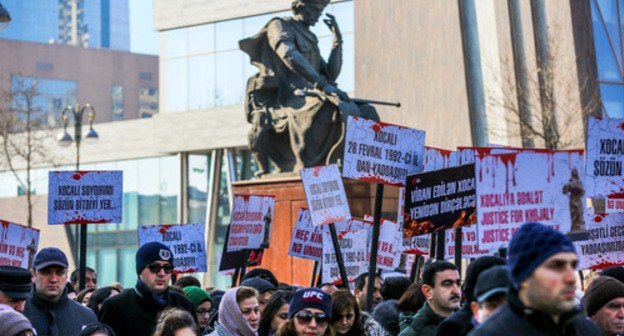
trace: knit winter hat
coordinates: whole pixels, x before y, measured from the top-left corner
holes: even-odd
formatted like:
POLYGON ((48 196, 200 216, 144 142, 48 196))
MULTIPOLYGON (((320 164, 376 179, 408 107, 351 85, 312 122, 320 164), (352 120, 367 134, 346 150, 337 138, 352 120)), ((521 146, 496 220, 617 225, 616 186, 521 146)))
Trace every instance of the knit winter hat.
POLYGON ((165 245, 161 243, 157 242, 150 242, 141 246, 138 250, 135 257, 136 263, 136 270, 137 274, 141 274, 141 273, 146 266, 153 262, 158 261, 164 261, 168 262, 173 265, 173 256, 171 250, 165 245))
POLYGON ((10 309, 0 311, 0 335, 15 335, 23 331, 32 330, 32 324, 25 316, 18 312, 10 309))
POLYGON ((246 273, 244 277, 243 276, 243 280, 256 277, 261 278, 268 281, 273 284, 273 285, 276 289, 279 285, 279 283, 277 279, 271 271, 267 269, 261 268, 255 268, 246 273))
POLYGON ((317 288, 309 287, 311 288, 304 288, 299 290, 294 293, 291 299, 288 314, 288 319, 292 318, 296 313, 305 308, 315 308, 323 311, 330 319, 332 314, 331 309, 331 299, 330 295, 317 288))
POLYGON ((265 292, 270 290, 274 291, 278 289, 273 285, 273 284, 268 281, 261 278, 255 277, 253 278, 248 278, 242 281, 240 285, 242 286, 246 286, 254 288, 261 294, 265 293, 265 292))
POLYGON ((600 273, 601 276, 608 276, 616 279, 623 283, 624 283, 624 267, 622 266, 614 266, 603 269, 600 273))
POLYGON ((556 254, 564 252, 577 253, 573 243, 567 236, 540 223, 525 223, 512 238, 509 245, 509 251, 508 270, 513 287, 518 289, 521 283, 529 277, 534 271, 538 267, 547 259, 556 254))
POLYGON ((208 301, 212 302, 211 296, 204 290, 202 288, 195 286, 188 286, 183 289, 185 295, 192 301, 195 308, 196 308, 203 303, 203 302, 208 301))
POLYGON ((624 284, 614 278, 606 276, 600 276, 590 284, 585 293, 584 300, 584 304, 587 316, 591 317, 599 311, 604 306, 613 299, 624 297, 624 284))

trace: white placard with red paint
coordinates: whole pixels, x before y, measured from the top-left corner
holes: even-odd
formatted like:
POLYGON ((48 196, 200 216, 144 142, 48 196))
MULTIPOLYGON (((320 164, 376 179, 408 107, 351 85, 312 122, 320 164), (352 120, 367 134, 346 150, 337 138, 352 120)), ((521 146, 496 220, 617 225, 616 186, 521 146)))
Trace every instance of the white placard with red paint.
POLYGON ((595 198, 612 200, 606 202, 606 211, 611 213, 616 212, 624 212, 624 176, 623 172, 624 158, 624 119, 610 119, 606 118, 600 119, 590 117, 588 121, 587 150, 587 162, 585 178, 586 186, 586 196, 595 198))
POLYGON ((347 121, 347 128, 344 152, 343 177, 376 183, 400 186, 404 186, 407 175, 422 172, 424 153, 425 131, 350 116, 347 121))
POLYGON ((0 220, 0 265, 6 265, 20 267, 27 269, 31 269, 33 260, 38 248, 40 234, 40 230, 31 228, 6 221, 0 220))
POLYGON ((425 156, 423 172, 426 172, 445 168, 457 166, 458 165, 456 161, 458 157, 457 155, 453 155, 454 151, 447 150, 433 147, 425 146, 425 156))
POLYGON ((275 200, 275 196, 247 195, 234 195, 234 202, 231 216, 231 220, 228 243, 228 252, 236 251, 244 249, 251 249, 268 248, 269 245, 272 220, 274 216, 275 200))
MULTIPOLYGON (((490 251, 486 249, 480 249, 478 245, 477 236, 477 225, 462 226, 462 258, 477 258, 486 255, 490 255, 490 251)), ((455 229, 445 231, 445 259, 453 259, 455 256, 455 229)))
POLYGON ((323 225, 348 220, 351 218, 350 211, 344 187, 338 166, 334 165, 322 166, 314 167, 300 170, 300 172, 312 221, 313 225, 323 225))
POLYGON ((475 161, 477 188, 478 238, 479 248, 494 251, 506 246, 513 235, 523 223, 531 221, 541 222, 565 233, 571 231, 570 199, 563 191, 563 187, 570 179, 574 168, 581 172, 584 167, 582 150, 557 152, 541 151, 521 152, 491 155, 489 150, 477 149, 478 156, 475 161))
POLYGON ((305 208, 300 208, 299 211, 288 254, 295 257, 318 261, 322 261, 323 245, 323 228, 326 226, 315 226, 312 224, 309 210, 305 208))
MULTIPOLYGON (((378 242, 377 261, 377 268, 390 271, 394 271, 400 265, 400 257, 402 249, 402 230, 397 223, 381 218, 380 221, 380 233, 378 242)), ((368 246, 371 246, 372 242, 372 232, 374 221, 373 216, 367 215, 364 217, 364 221, 369 227, 369 233, 368 246)), ((368 253, 367 260, 370 260, 370 253, 368 253)))
POLYGON ((155 241, 162 243, 170 248, 173 254, 173 264, 175 273, 207 272, 206 257, 206 252, 204 234, 204 223, 200 224, 155 225, 153 226, 140 226, 138 230, 138 236, 139 246, 155 241))
MULTIPOLYGON (((365 230, 359 230, 355 231, 343 231, 338 233, 338 238, 344 263, 347 278, 350 283, 355 281, 360 274, 366 272, 368 268, 368 264, 366 260, 367 250, 367 234, 365 230)), ((330 232, 324 232, 323 247, 322 272, 322 282, 338 283, 342 281, 335 252, 330 232)))
POLYGON ((589 240, 575 242, 576 249, 580 260, 579 269, 601 269, 612 266, 624 266, 624 213, 616 213, 610 214, 594 215, 589 207, 586 219, 588 224, 590 236, 589 240))
POLYGON ((101 223, 122 223, 122 198, 123 194, 122 171, 49 171, 48 213, 48 224, 78 224, 101 223))

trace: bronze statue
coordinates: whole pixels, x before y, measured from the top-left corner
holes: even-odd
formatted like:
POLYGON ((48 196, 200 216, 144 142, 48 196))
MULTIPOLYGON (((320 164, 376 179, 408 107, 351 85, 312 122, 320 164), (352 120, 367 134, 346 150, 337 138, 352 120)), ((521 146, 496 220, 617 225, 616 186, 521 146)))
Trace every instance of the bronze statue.
POLYGON ((562 190, 564 194, 569 194, 569 203, 571 222, 571 232, 581 231, 585 230, 584 208, 583 204, 584 188, 577 169, 573 168, 571 172, 571 177, 567 184, 564 185, 562 190))
POLYGON ((346 93, 337 88, 335 82, 342 66, 342 36, 335 18, 330 14, 323 20, 332 32, 334 37, 330 56, 326 62, 321 56, 317 37, 309 30, 317 21, 330 0, 296 0, 292 2, 293 17, 272 18, 256 36, 239 41, 240 48, 250 56, 251 61, 260 71, 247 81, 245 105, 247 118, 252 125, 249 135, 249 146, 259 166, 258 176, 268 173, 270 162, 274 164, 276 172, 291 172, 306 167, 335 163, 343 154, 344 123, 348 115, 379 120, 376 110, 369 105, 354 103, 346 93))

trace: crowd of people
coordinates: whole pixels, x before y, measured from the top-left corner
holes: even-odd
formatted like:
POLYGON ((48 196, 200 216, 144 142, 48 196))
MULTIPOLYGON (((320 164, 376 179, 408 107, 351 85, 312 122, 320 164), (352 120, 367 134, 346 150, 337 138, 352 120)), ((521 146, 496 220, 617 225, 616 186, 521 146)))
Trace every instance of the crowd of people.
POLYGON ((305 288, 280 282, 269 270, 257 268, 246 273, 239 286, 224 290, 204 289, 197 278, 186 274, 171 285, 173 253, 167 246, 157 242, 146 243, 138 249, 135 260, 138 279, 135 287, 123 289, 118 282, 98 288, 96 271, 87 267, 85 288, 78 292, 78 271, 68 275, 68 259, 60 249, 52 247, 42 248, 34 258, 31 270, 10 266, 0 266, 0 336, 53 336, 110 336, 138 335, 153 336, 238 336, 365 335, 369 336, 444 335, 624 335, 624 266, 611 266, 584 279, 583 290, 577 288, 578 257, 574 245, 567 236, 539 223, 526 223, 515 235, 509 245, 507 260, 497 256, 486 256, 470 261, 463 279, 454 263, 438 260, 426 264, 419 279, 413 283, 406 276, 375 277, 372 312, 367 312, 367 272, 358 277, 353 291, 328 283, 305 288))

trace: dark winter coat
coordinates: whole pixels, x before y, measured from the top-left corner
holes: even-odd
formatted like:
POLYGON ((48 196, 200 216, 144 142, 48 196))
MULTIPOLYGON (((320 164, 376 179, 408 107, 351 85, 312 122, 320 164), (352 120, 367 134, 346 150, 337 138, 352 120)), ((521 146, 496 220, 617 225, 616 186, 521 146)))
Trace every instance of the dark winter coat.
POLYGON ((151 336, 156 326, 158 314, 163 310, 170 307, 175 307, 188 311, 196 320, 196 316, 193 303, 182 294, 168 289, 162 294, 162 300, 159 302, 155 296, 140 280, 135 288, 125 290, 120 294, 112 297, 104 301, 101 308, 98 316, 101 322, 107 324, 113 329, 117 336, 151 336))
POLYGON ((559 323, 555 323, 553 319, 548 315, 541 311, 527 307, 520 301, 517 291, 511 289, 507 297, 507 301, 504 306, 500 308, 483 323, 476 327, 469 335, 470 336, 508 335, 547 336, 584 336, 601 335, 601 332, 595 324, 578 310, 574 309, 561 315, 559 319, 559 323))
POLYGON ((85 307, 75 301, 69 299, 65 290, 59 299, 55 302, 51 302, 38 297, 33 287, 30 298, 26 301, 25 306, 24 314, 31 322, 33 327, 36 331, 38 336, 71 336, 78 335, 84 326, 97 322, 97 318, 91 309, 85 307))
POLYGON ((445 318, 436 314, 426 302, 416 313, 416 314, 410 317, 401 314, 400 321, 401 332, 400 332, 399 336, 435 336, 439 324, 445 318))
POLYGON ((438 327, 436 335, 439 336, 464 336, 468 334, 474 327, 472 321, 473 314, 470 309, 470 303, 466 302, 463 307, 442 321, 438 327))

